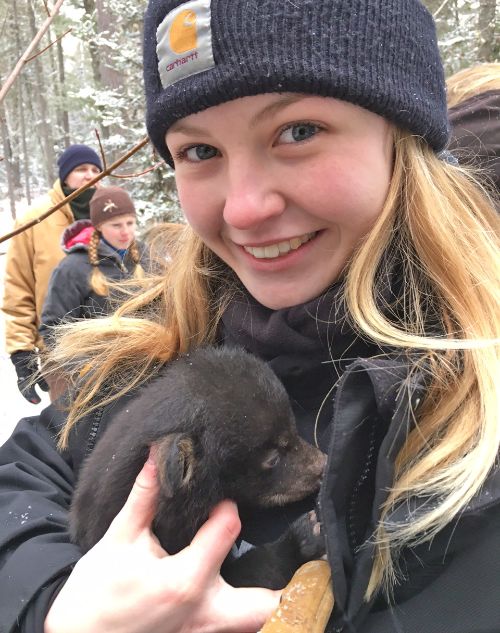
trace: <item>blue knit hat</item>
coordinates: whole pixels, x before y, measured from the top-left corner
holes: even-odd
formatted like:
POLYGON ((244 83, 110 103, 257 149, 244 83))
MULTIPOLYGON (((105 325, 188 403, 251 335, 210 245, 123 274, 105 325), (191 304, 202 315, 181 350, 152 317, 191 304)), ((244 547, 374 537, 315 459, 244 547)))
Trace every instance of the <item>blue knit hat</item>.
POLYGON ((190 0, 150 0, 145 16, 144 51, 144 71, 147 112, 146 120, 149 135, 160 154, 171 164, 172 160, 165 143, 165 133, 174 122, 186 116, 236 98, 270 92, 293 92, 335 97, 361 106, 424 138, 435 151, 445 148, 448 138, 448 126, 444 74, 438 49, 434 21, 420 0, 190 0))
POLYGON ((102 172, 102 164, 100 158, 96 152, 88 146, 81 144, 75 144, 68 147, 60 156, 57 161, 59 169, 59 177, 61 184, 63 184, 67 176, 78 166, 86 163, 94 165, 102 172))

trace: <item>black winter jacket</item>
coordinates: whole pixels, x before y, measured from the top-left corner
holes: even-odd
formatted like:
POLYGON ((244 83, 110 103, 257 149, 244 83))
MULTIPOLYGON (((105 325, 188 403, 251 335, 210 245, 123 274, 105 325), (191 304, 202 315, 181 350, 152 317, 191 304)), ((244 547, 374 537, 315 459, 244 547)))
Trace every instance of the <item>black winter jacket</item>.
MULTIPOLYGON (((369 605, 363 599, 371 570, 372 550, 369 538, 392 478, 395 457, 411 425, 412 415, 426 388, 418 374, 409 379, 407 364, 396 358, 348 360, 361 354, 374 356, 374 349, 340 330, 336 335, 343 361, 326 364, 318 351, 314 358, 309 355, 309 342, 296 338, 293 353, 278 351, 266 341, 253 349, 269 362, 289 391, 301 435, 311 438, 311 418, 315 420, 319 402, 325 401, 316 425, 318 443, 328 451, 328 463, 320 494, 320 509, 332 572, 336 606, 328 628, 329 633, 499 633, 500 624, 500 475, 493 473, 479 495, 452 524, 430 543, 402 552, 400 582, 396 587, 391 605, 380 595, 369 605), (332 372, 343 373, 336 391, 325 398, 324 385, 331 385, 332 372)), ((0 633, 41 633, 49 605, 80 555, 78 548, 68 540, 67 513, 80 464, 96 444, 116 406, 124 406, 123 401, 98 411, 80 422, 71 436, 68 450, 61 454, 55 449, 55 437, 64 417, 51 406, 38 417, 23 419, 0 452, 0 633)), ((242 540, 255 544, 274 539, 291 520, 314 505, 313 498, 285 508, 268 510, 243 518, 242 540)), ((285 319, 273 324, 274 313, 267 321, 273 341, 284 336, 287 350, 296 325, 293 310, 288 311, 285 319)), ((224 331, 225 343, 248 343, 244 330, 224 331)), ((252 320, 253 332, 266 330, 255 316, 252 320)), ((401 517, 411 520, 410 507, 398 508, 401 517)))
POLYGON ((484 170, 491 177, 500 193, 500 90, 490 90, 473 96, 450 109, 449 114, 451 133, 449 148, 458 159, 461 164, 471 164, 484 170))
MULTIPOLYGON (((70 320, 103 316, 109 313, 109 297, 99 295, 90 288, 90 278, 92 271, 92 266, 88 259, 88 238, 85 230, 93 226, 89 220, 78 220, 69 226, 63 233, 60 244, 67 255, 52 272, 43 308, 39 330, 45 342, 48 343, 51 335, 51 327, 58 325, 65 320, 70 320)), ((135 265, 127 251, 123 261, 118 252, 101 240, 98 245, 99 268, 106 278, 113 281, 119 281, 130 277, 133 273, 135 265)))

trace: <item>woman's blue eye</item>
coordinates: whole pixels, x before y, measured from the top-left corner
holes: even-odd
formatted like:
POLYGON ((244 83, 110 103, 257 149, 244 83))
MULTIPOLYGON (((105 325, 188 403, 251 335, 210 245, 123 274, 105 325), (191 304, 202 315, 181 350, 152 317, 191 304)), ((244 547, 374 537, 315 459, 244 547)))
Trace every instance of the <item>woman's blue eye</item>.
POLYGON ((210 159, 217 155, 218 152, 217 149, 212 146, 203 144, 194 146, 185 150, 185 157, 189 160, 193 162, 198 162, 210 159))
POLYGON ((280 137, 280 141, 283 143, 294 143, 304 141, 312 137, 317 134, 320 128, 316 124, 303 122, 290 125, 281 132, 280 137))

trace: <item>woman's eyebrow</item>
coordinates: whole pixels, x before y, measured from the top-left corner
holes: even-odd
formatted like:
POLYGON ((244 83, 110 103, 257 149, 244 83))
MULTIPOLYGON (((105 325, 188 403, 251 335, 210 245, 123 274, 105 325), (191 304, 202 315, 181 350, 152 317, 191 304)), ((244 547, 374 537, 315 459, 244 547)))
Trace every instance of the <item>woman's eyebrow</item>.
POLYGON ((279 112, 289 106, 309 97, 311 95, 299 94, 289 94, 278 97, 278 99, 265 107, 253 117, 250 122, 250 127, 253 127, 264 119, 274 116, 279 112))
MULTIPOLYGON (((309 97, 311 95, 300 94, 282 95, 276 100, 266 106, 252 117, 250 124, 251 129, 264 119, 272 117, 280 111, 291 105, 309 97)), ((200 127, 184 123, 181 119, 172 124, 169 131, 189 135, 197 135, 206 133, 206 130, 200 127)))
POLYGON ((169 128, 169 132, 181 133, 188 135, 197 135, 202 134, 206 132, 204 129, 191 125, 183 123, 182 120, 179 120, 172 124, 173 125, 169 128))

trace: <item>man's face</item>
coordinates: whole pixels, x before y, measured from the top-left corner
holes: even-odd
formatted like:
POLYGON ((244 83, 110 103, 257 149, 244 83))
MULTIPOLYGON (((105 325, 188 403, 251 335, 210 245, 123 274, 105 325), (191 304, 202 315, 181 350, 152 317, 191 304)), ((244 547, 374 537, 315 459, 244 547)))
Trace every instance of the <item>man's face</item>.
MULTIPOLYGON (((99 174, 101 170, 95 165, 88 163, 83 163, 72 170, 66 178, 65 183, 70 189, 77 189, 91 181, 95 176, 99 174)), ((96 188, 101 183, 96 183, 96 188)))

